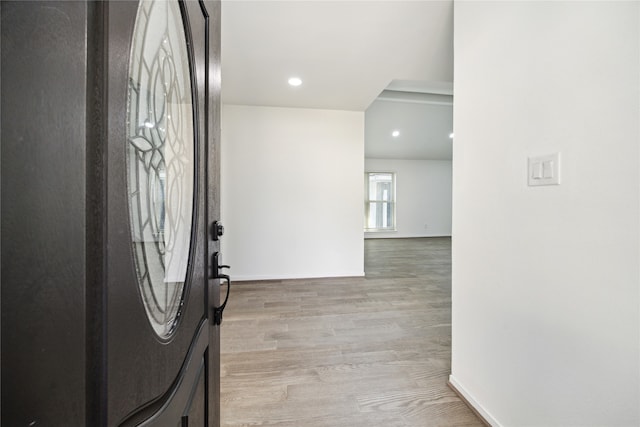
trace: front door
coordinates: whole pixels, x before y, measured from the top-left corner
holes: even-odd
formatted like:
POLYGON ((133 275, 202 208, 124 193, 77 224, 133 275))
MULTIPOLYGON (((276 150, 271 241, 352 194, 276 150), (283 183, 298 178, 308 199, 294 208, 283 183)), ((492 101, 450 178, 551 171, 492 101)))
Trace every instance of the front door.
POLYGON ((123 0, 103 1, 1 1, 2 154, 1 257, 2 286, 1 419, 2 426, 219 426, 219 363, 220 285, 229 282, 221 265, 220 238, 224 230, 219 222, 220 2, 213 0, 123 0))
POLYGON ((204 1, 158 0, 110 1, 107 12, 106 115, 106 228, 104 252, 106 263, 104 319, 101 325, 104 384, 107 425, 192 426, 218 425, 219 344, 218 325, 213 312, 219 304, 218 280, 219 236, 223 230, 216 222, 219 218, 217 137, 218 129, 218 100, 214 96, 219 72, 215 36, 219 41, 218 28, 212 26, 210 16, 218 14, 218 4, 204 1))

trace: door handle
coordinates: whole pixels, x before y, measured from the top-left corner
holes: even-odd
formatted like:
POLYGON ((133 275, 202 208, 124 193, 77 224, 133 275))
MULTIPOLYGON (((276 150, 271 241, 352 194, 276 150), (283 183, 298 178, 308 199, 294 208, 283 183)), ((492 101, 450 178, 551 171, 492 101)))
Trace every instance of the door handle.
POLYGON ((222 279, 226 281, 227 287, 226 295, 223 303, 218 307, 214 307, 213 312, 213 321, 214 325, 220 325, 222 322, 222 318, 223 312, 226 306, 229 296, 231 284, 231 280, 229 276, 225 274, 218 274, 218 279, 222 279))
POLYGON ((217 252, 212 255, 212 269, 214 273, 214 279, 218 279, 225 280, 227 288, 226 293, 225 299, 221 305, 217 307, 213 307, 213 314, 212 318, 214 325, 220 325, 222 322, 222 315, 228 301, 231 285, 231 280, 228 274, 222 274, 220 271, 224 269, 228 269, 231 267, 228 265, 219 265, 219 253, 217 252))

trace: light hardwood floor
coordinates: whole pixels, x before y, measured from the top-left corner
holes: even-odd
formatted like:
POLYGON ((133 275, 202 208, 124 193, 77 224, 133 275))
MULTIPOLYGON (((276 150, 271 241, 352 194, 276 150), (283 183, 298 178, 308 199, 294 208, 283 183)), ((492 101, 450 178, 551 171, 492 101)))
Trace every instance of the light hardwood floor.
POLYGON ((413 427, 440 426, 484 426, 447 385, 451 354, 451 243, 449 237, 448 238, 365 240, 365 278, 354 278, 243 282, 234 286, 222 326, 221 385, 222 426, 333 427, 413 427))

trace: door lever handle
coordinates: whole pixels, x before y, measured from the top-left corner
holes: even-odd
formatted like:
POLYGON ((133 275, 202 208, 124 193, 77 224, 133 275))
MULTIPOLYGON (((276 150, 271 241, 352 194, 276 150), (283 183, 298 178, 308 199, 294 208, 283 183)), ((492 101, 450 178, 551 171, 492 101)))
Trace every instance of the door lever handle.
POLYGON ((213 325, 220 325, 222 322, 222 315, 228 301, 231 285, 231 280, 228 274, 222 274, 220 271, 224 269, 228 269, 232 268, 228 265, 222 265, 218 264, 219 257, 219 253, 217 252, 212 255, 212 261, 213 279, 220 279, 226 281, 227 289, 225 298, 223 303, 218 307, 213 307, 213 325))
POLYGON ((226 281, 227 289, 225 298, 223 303, 218 307, 213 307, 213 321, 214 325, 220 325, 222 322, 222 315, 228 301, 229 295, 230 293, 231 281, 229 276, 225 274, 218 274, 217 278, 222 279, 226 281))

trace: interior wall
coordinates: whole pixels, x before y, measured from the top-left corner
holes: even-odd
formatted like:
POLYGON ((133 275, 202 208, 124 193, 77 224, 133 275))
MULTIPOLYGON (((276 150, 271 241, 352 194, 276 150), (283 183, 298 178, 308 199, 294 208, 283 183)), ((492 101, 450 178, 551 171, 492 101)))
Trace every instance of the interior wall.
POLYGON ((393 238, 447 236, 451 235, 452 162, 444 160, 409 160, 387 159, 365 159, 365 172, 396 172, 396 232, 365 232, 365 238, 393 238))
POLYGON ((223 245, 224 261, 232 266, 233 280, 252 280, 315 277, 364 276, 363 210, 364 138, 364 116, 362 112, 224 105, 222 111, 222 159, 221 182, 222 220, 226 230, 223 245))
POLYGON ((453 196, 453 349, 451 382, 496 426, 628 426, 640 424, 639 273, 640 10, 638 2, 459 2, 455 2, 455 72, 453 196), (527 157, 561 152, 561 186, 527 187, 527 157))

